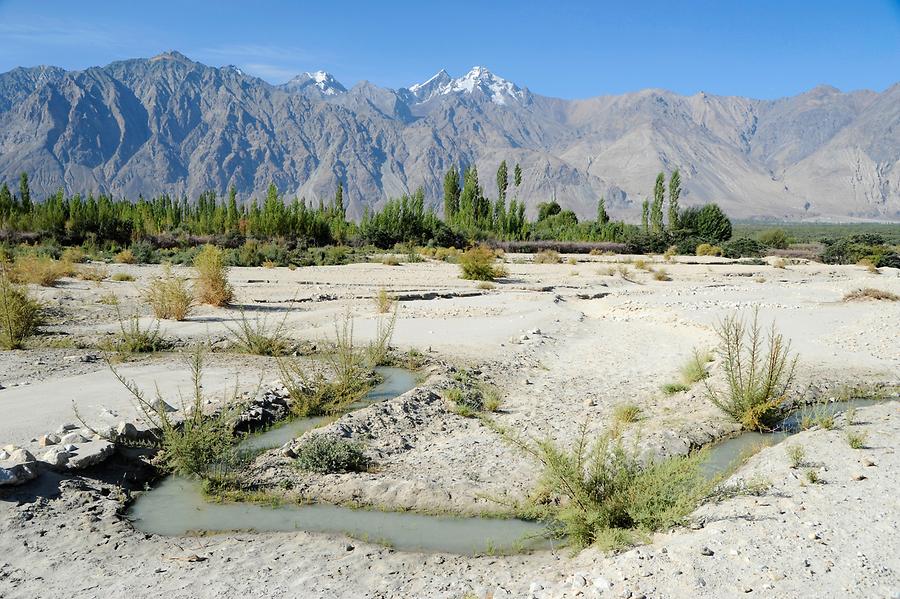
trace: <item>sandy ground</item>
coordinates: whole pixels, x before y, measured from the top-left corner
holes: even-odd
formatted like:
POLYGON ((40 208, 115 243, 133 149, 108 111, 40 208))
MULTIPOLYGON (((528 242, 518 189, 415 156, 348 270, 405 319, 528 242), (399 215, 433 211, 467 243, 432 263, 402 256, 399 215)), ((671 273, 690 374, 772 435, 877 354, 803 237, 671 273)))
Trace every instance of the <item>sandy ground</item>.
MULTIPOLYGON (((227 535, 203 539, 146 539, 116 515, 118 494, 92 476, 63 481, 61 494, 51 480, 0 493, 0 597, 157 596, 461 597, 467 592, 505 596, 719 597, 750 593, 754 596, 894 597, 900 590, 895 524, 900 518, 896 448, 900 420, 895 403, 860 411, 871 446, 862 452, 849 449, 841 431, 809 431, 787 441, 804 443, 826 482, 812 486, 787 466, 783 446, 762 451, 738 475, 759 471, 775 484, 764 497, 739 498, 700 508, 701 528, 658 536, 652 544, 615 556, 544 552, 527 556, 471 558, 400 553, 343 539, 311 534, 227 535), (178 559, 192 553, 207 558, 199 563, 178 559)), ((716 347, 715 325, 723 316, 758 305, 764 323, 776 322, 801 357, 800 381, 828 391, 842 384, 900 381, 900 302, 841 302, 845 292, 864 286, 900 292, 899 272, 887 268, 878 276, 859 268, 797 263, 786 268, 712 263, 664 264, 673 281, 658 281, 632 265, 627 279, 606 272, 617 257, 580 257, 578 264, 540 265, 509 261, 510 277, 487 291, 458 278, 455 265, 430 262, 393 267, 375 264, 289 269, 234 269, 230 275, 245 313, 285 321, 289 334, 299 340, 321 340, 333 335, 335 321, 349 310, 358 340, 370 338, 377 319, 372 298, 383 288, 401 298, 393 346, 422 351, 432 358, 479 369, 502 391, 503 403, 497 422, 535 435, 569 441, 584 421, 592 432, 608 426, 614 406, 626 402, 641 406, 640 443, 660 453, 677 453, 735 430, 696 388, 666 397, 659 386, 673 381, 692 352, 716 347)), ((313 494, 336 502, 347 498, 391 508, 491 511, 486 495, 524 496, 534 484, 535 466, 475 420, 460 418, 438 404, 409 419, 384 418, 377 405, 348 416, 332 426, 364 423, 379 464, 378 473, 305 479, 313 494)), ((92 346, 118 328, 108 294, 116 294, 122 313, 145 312, 139 294, 157 267, 112 265, 138 278, 132 283, 67 281, 38 293, 53 308, 56 345, 73 346, 0 353, 0 444, 23 444, 73 419, 72 400, 88 420, 106 422, 127 418, 133 407, 105 364, 85 356, 100 355, 92 346)), ((272 361, 225 353, 212 353, 204 387, 212 395, 239 378, 247 384, 272 377, 272 361)), ((202 307, 184 323, 164 322, 165 334, 181 345, 208 337, 222 344, 240 311, 202 307)), ((182 356, 168 354, 137 359, 121 366, 130 377, 168 393, 185 388, 188 373, 182 356)), ((277 479, 281 471, 275 451, 260 461, 259 478, 277 479)))

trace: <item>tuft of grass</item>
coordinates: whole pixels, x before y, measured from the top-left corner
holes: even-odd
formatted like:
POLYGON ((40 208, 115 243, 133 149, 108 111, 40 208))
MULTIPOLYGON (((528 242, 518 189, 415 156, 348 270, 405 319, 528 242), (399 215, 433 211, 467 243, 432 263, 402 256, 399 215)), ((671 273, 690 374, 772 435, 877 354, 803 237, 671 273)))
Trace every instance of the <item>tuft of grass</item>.
POLYGON ((661 387, 662 391, 667 395, 672 395, 689 390, 691 388, 687 385, 682 383, 675 382, 677 383, 670 383, 666 384, 661 387))
POLYGON ((194 296, 185 279, 174 275, 169 265, 164 268, 163 277, 153 280, 145 292, 145 298, 157 319, 170 319, 180 321, 186 319, 194 306, 194 296))
POLYGON ((60 254, 60 261, 72 264, 77 264, 85 262, 88 259, 83 250, 79 247, 68 247, 60 254))
POLYGON ((251 354, 265 356, 280 356, 285 353, 290 345, 284 330, 288 312, 286 311, 280 321, 274 325, 270 325, 265 316, 251 319, 247 317, 245 311, 241 308, 239 322, 234 326, 225 325, 234 345, 240 351, 251 354))
POLYGON ((487 281, 479 281, 477 285, 475 286, 479 289, 484 290, 492 290, 496 288, 496 286, 494 283, 487 281))
POLYGON ((697 246, 695 252, 697 256, 721 256, 723 252, 722 248, 718 246, 713 245, 706 243, 702 243, 697 246))
POLYGON ((543 469, 536 498, 541 502, 533 507, 543 517, 555 522, 560 530, 578 547, 596 545, 602 549, 617 549, 634 543, 654 532, 668 529, 683 523, 700 502, 710 495, 718 482, 703 475, 700 466, 705 456, 704 452, 642 463, 636 451, 626 451, 620 433, 613 431, 605 433, 590 447, 585 424, 572 448, 562 448, 549 439, 541 440, 522 438, 488 422, 503 438, 540 463, 543 469))
POLYGON ((891 292, 868 287, 854 290, 844 295, 843 301, 847 302, 852 301, 863 301, 867 300, 886 301, 900 301, 900 296, 891 292))
POLYGON ((113 259, 116 263, 127 264, 133 264, 136 262, 136 258, 134 254, 131 249, 124 249, 116 254, 113 259))
POLYGON ((118 316, 120 332, 114 346, 115 350, 122 353, 150 353, 165 349, 167 345, 160 330, 160 323, 158 319, 146 327, 141 327, 139 315, 135 314, 126 319, 119 312, 118 316))
POLYGON ((874 274, 879 274, 881 272, 877 266, 874 261, 868 258, 863 258, 865 259, 860 260, 858 264, 866 268, 867 272, 874 274))
POLYGON ((379 290, 374 299, 375 306, 378 313, 385 313, 390 311, 394 304, 395 300, 394 296, 391 295, 383 288, 379 290))
POLYGON ((133 276, 127 273, 118 272, 111 276, 111 280, 118 282, 129 282, 135 280, 133 276))
POLYGON ((570 257, 567 261, 568 264, 573 266, 576 265, 577 265, 578 261, 575 257, 570 257))
POLYGON ((636 268, 640 270, 650 271, 653 269, 650 265, 647 260, 638 258, 633 263, 636 268))
POLYGON ((798 469, 803 465, 805 458, 805 450, 803 446, 798 444, 792 444, 785 450, 790 461, 791 468, 798 469))
POLYGON ((303 470, 324 474, 344 472, 363 472, 369 467, 369 461, 365 454, 363 446, 358 443, 323 434, 309 435, 300 445, 297 450, 296 464, 303 470))
POLYGON ((621 264, 617 266, 617 272, 622 278, 627 279, 630 273, 630 267, 626 264, 621 264))
POLYGON ((671 281, 672 279, 668 273, 665 268, 660 268, 660 269, 653 271, 653 278, 658 281, 671 281))
POLYGON ((832 411, 829 407, 827 403, 821 403, 816 405, 812 408, 804 411, 799 423, 800 430, 807 430, 816 426, 824 430, 831 430, 836 426, 835 417, 832 411))
POLYGON ((673 258, 677 255, 678 251, 678 247, 673 245, 669 247, 663 255, 664 260, 667 262, 671 262, 673 258))
POLYGON ((854 431, 848 430, 846 433, 846 438, 849 445, 852 449, 865 449, 868 434, 864 431, 854 431))
POLYGON ((459 264, 461 272, 461 278, 470 280, 491 281, 509 275, 503 266, 495 264, 496 254, 489 248, 485 246, 477 246, 468 250, 459 257, 459 264))
POLYGON ((91 281, 97 283, 101 282, 109 276, 109 270, 104 266, 82 266, 75 271, 76 277, 82 280, 91 281))
POLYGON ((271 269, 275 268, 276 264, 274 261, 270 260, 267 260, 263 261, 262 266, 267 269, 271 269))
POLYGON ((772 266, 777 269, 786 269, 787 265, 787 261, 783 258, 779 258, 774 261, 773 260, 772 266))
POLYGON ((0 347, 7 350, 19 349, 23 347, 25 340, 36 333, 43 321, 43 308, 40 303, 32 298, 26 289, 16 286, 9 278, 5 272, 0 271, 0 347))
POLYGON ((561 258, 558 252, 551 250, 542 250, 535 255, 533 260, 535 264, 557 264, 561 262, 561 258))
POLYGON ((382 265, 395 267, 401 265, 400 260, 396 256, 392 255, 387 255, 382 257, 381 261, 382 265))
POLYGON ((811 484, 817 484, 821 482, 821 479, 817 470, 810 468, 805 471, 805 477, 807 481, 811 484))
POLYGON ((701 353, 695 350, 691 358, 681 369, 680 373, 683 381, 687 384, 694 384, 707 378, 710 375, 706 369, 706 364, 712 361, 712 355, 708 352, 701 353))
POLYGON ((624 403, 616 406, 613 411, 612 416, 614 426, 619 426, 635 422, 640 418, 641 410, 637 405, 630 403, 624 403))
POLYGON ((71 274, 73 270, 72 263, 58 261, 46 256, 39 256, 26 254, 18 256, 12 266, 9 276, 13 282, 25 284, 34 284, 46 287, 52 287, 62 278, 71 274))
POLYGON ((217 306, 222 306, 230 303, 233 298, 233 289, 227 279, 228 269, 224 261, 224 252, 215 246, 208 244, 194 257, 193 264, 198 273, 195 288, 196 298, 201 303, 217 306))
POLYGON ((781 406, 786 400, 793 380, 798 357, 791 355, 790 344, 776 331, 774 322, 766 340, 758 323, 758 309, 755 309, 749 325, 736 316, 729 316, 716 327, 722 344, 721 350, 727 386, 724 391, 716 388, 706 379, 707 395, 711 402, 748 430, 770 430, 777 420, 781 406))
POLYGON ((113 293, 107 293, 102 296, 97 300, 100 304, 117 306, 119 304, 119 300, 117 296, 113 293))

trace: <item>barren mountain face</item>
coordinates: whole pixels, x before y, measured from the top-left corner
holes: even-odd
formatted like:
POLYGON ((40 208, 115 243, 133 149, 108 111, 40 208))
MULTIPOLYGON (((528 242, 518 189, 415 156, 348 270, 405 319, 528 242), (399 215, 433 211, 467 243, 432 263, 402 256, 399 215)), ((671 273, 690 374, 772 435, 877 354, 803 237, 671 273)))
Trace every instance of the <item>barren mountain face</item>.
POLYGON ((771 101, 698 94, 687 98, 661 89, 572 101, 543 97, 478 67, 457 79, 442 71, 425 82, 395 91, 364 82, 347 89, 326 72, 306 73, 278 87, 229 67, 211 68, 173 52, 152 58, 116 62, 105 67, 69 72, 51 67, 21 68, 0 75, 0 179, 11 183, 25 170, 39 195, 65 188, 69 193, 104 191, 131 197, 164 193, 194 197, 209 188, 221 193, 233 184, 243 199, 260 193, 272 182, 285 194, 314 200, 332 196, 338 181, 343 181, 349 216, 360 217, 364 209, 424 185, 429 203, 440 203, 442 174, 452 165, 477 164, 487 196, 496 196, 493 176, 501 160, 522 165, 524 181, 517 194, 531 207, 554 198, 583 217, 594 217, 597 200, 603 196, 613 217, 635 219, 658 171, 681 170, 686 204, 716 201, 733 217, 846 219, 852 218, 900 219, 900 84, 881 92, 845 92, 822 86, 798 96, 771 101))

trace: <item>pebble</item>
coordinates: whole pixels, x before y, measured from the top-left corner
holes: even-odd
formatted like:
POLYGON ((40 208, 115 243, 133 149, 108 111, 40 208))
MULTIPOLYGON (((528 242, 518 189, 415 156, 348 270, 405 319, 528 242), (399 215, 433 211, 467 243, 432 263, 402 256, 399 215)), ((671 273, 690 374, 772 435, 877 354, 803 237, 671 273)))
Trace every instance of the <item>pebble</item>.
POLYGON ((867 477, 861 473, 856 473, 852 476, 852 480, 858 481, 865 480, 867 477))
POLYGON ((700 549, 700 554, 706 556, 710 556, 714 555, 714 551, 709 548, 705 546, 700 549))

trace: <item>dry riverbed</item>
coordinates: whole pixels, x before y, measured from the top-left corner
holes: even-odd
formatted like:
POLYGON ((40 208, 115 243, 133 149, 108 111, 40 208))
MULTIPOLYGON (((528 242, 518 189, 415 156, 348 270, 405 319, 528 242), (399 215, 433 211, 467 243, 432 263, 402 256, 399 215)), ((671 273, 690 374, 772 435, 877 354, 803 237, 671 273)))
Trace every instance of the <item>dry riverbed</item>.
MULTIPOLYGON (((682 453, 738 430, 704 397, 703 384, 666 396, 660 386, 679 380, 679 370, 694 352, 716 348, 715 324, 728 315, 758 305, 764 323, 775 321, 800 356, 799 381, 810 397, 833 398, 847 385, 900 383, 900 302, 842 302, 845 293, 865 286, 900 293, 899 271, 885 268, 879 276, 859 267, 802 263, 782 268, 692 258, 681 263, 650 265, 667 270, 672 281, 660 281, 632 264, 624 277, 613 269, 624 257, 578 257, 578 264, 539 265, 507 255, 510 276, 488 290, 459 278, 456 266, 431 261, 394 267, 378 264, 289 269, 235 268, 230 274, 245 314, 285 322, 286 330, 305 351, 333 335, 336 321, 349 312, 358 341, 370 339, 376 329, 375 297, 381 288, 400 299, 393 344, 398 354, 414 348, 427 358, 419 389, 347 415, 325 428, 364 442, 377 467, 363 474, 313 475, 300 473, 277 448, 255 459, 247 476, 264 489, 286 489, 320 500, 426 512, 479 513, 504 511, 496 498, 518 500, 528 496, 539 473, 536 465, 478 421, 454 414, 440 395, 456 368, 467 368, 496 388, 502 398, 497 423, 530 435, 570 443, 584 422, 592 434, 609 427, 615 407, 628 403, 640 407, 640 417, 627 434, 641 450, 666 455, 682 453)), ((471 592, 478 597, 710 597, 737 596, 895 597, 900 591, 900 544, 896 537, 900 414, 894 402, 858 410, 852 428, 869 433, 864 449, 850 449, 842 420, 835 430, 809 430, 755 455, 735 476, 740 479, 764 476, 773 486, 761 496, 740 496, 700 507, 692 527, 653 537, 650 544, 619 554, 543 550, 528 555, 471 557, 401 552, 340 536, 299 532, 171 538, 139 533, 122 517, 123 505, 143 476, 121 454, 73 475, 48 472, 19 487, 0 487, 0 597, 238 597, 462 597, 471 592), (791 469, 786 446, 802 443, 809 465, 791 469), (812 468, 822 480, 812 484, 805 473, 812 468)), ((128 272, 136 281, 95 283, 65 279, 57 288, 36 290, 54 314, 40 347, 0 355, 0 446, 10 443, 40 454, 39 437, 74 421, 73 402, 85 420, 100 427, 136 419, 133 405, 108 368, 98 347, 119 328, 116 313, 148 315, 139 295, 159 267, 111 265, 110 272, 128 272)), ((235 386, 248 390, 277 378, 274 360, 229 352, 228 329, 240 320, 240 310, 200 307, 184 322, 164 322, 163 333, 174 342, 173 352, 131 359, 116 366, 150 390, 155 382, 174 405, 190 381, 183 349, 195 340, 213 340, 203 387, 212 397, 235 386)), ((720 363, 711 362, 712 381, 721 379, 720 363)))

